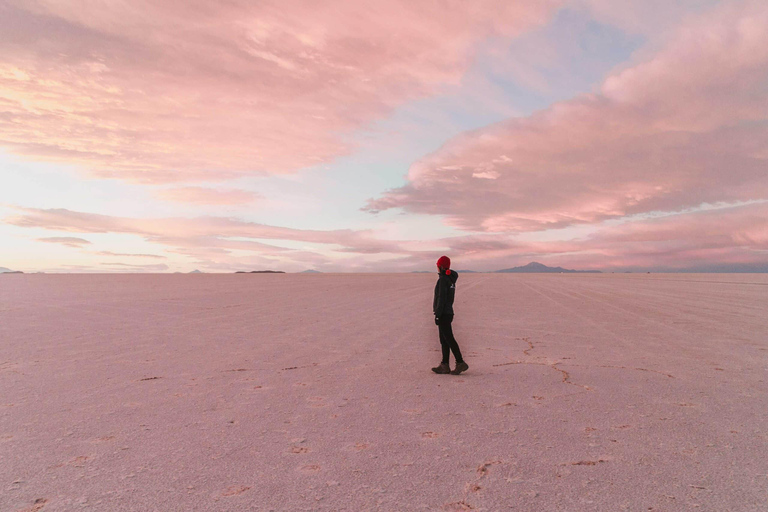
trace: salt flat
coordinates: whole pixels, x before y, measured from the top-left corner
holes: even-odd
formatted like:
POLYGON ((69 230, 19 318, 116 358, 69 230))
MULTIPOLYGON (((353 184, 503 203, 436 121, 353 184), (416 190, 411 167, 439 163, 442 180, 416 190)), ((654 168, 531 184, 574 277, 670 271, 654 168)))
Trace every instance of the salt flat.
POLYGON ((768 275, 674 275, 670 274, 534 275, 464 274, 459 277, 454 331, 471 369, 461 376, 435 375, 428 369, 440 360, 437 330, 431 315, 431 296, 436 274, 234 275, 0 275, 0 511, 47 511, 434 510, 640 510, 765 511, 768 504, 768 275))

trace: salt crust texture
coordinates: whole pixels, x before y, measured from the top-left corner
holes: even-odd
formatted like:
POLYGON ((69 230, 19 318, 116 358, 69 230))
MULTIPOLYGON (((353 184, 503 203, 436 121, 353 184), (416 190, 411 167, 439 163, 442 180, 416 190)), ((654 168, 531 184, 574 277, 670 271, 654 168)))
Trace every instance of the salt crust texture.
POLYGON ((437 332, 431 316, 432 275, 8 275, 0 276, 0 511, 31 511, 472 510, 640 510, 763 511, 768 503, 768 314, 768 275, 462 275, 457 288, 455 333, 471 369, 461 376, 435 375, 428 369, 440 360, 437 332))

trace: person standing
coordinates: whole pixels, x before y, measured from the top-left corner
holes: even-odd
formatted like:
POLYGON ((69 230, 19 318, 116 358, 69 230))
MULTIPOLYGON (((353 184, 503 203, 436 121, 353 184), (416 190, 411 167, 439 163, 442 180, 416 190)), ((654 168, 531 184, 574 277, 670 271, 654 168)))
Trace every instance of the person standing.
POLYGON ((449 374, 458 375, 467 370, 468 366, 463 360, 459 346, 453 334, 451 325, 454 317, 453 307, 458 273, 450 269, 450 259, 446 256, 441 256, 437 262, 439 276, 434 290, 433 311, 435 318, 435 323, 439 329, 439 336, 442 349, 442 360, 439 366, 432 368, 433 372, 440 374, 449 374), (449 364, 449 356, 452 351, 456 362, 456 368, 451 372, 449 364))

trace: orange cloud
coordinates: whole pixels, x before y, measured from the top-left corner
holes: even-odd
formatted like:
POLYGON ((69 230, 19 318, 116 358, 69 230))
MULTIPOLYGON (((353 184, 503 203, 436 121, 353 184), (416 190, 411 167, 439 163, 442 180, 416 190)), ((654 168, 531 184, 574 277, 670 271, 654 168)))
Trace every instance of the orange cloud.
POLYGON ((367 209, 372 212, 399 207, 412 212, 444 215, 450 224, 463 229, 494 232, 534 231, 590 223, 653 211, 679 211, 706 203, 749 201, 768 198, 768 91, 765 80, 768 65, 768 9, 762 1, 728 3, 682 26, 660 51, 606 79, 600 92, 555 105, 526 119, 512 119, 455 137, 436 152, 411 165, 408 184, 369 202, 367 209))
POLYGON ((145 183, 163 183, 229 179, 247 173, 285 173, 330 160, 351 150, 342 136, 371 122, 406 101, 437 92, 443 84, 457 83, 468 65, 475 43, 490 36, 510 37, 544 22, 561 0, 531 2, 498 0, 450 1, 440 6, 426 0, 370 0, 358 2, 307 2, 296 0, 273 2, 139 1, 95 3, 88 1, 6 1, 0 24, 0 145, 20 155, 81 165, 97 175, 145 183))

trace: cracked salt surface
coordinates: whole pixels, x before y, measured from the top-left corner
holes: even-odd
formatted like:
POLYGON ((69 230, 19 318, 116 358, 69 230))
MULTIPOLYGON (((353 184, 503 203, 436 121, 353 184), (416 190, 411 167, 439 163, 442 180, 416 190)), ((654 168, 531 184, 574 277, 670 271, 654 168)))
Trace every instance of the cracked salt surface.
POLYGON ((427 275, 17 275, 4 277, 0 295, 0 511, 79 510, 502 510, 764 510, 768 489, 768 399, 764 390, 768 363, 768 275, 464 275, 458 286, 454 330, 471 368, 460 376, 432 374, 440 350, 430 308, 435 276, 427 275))

